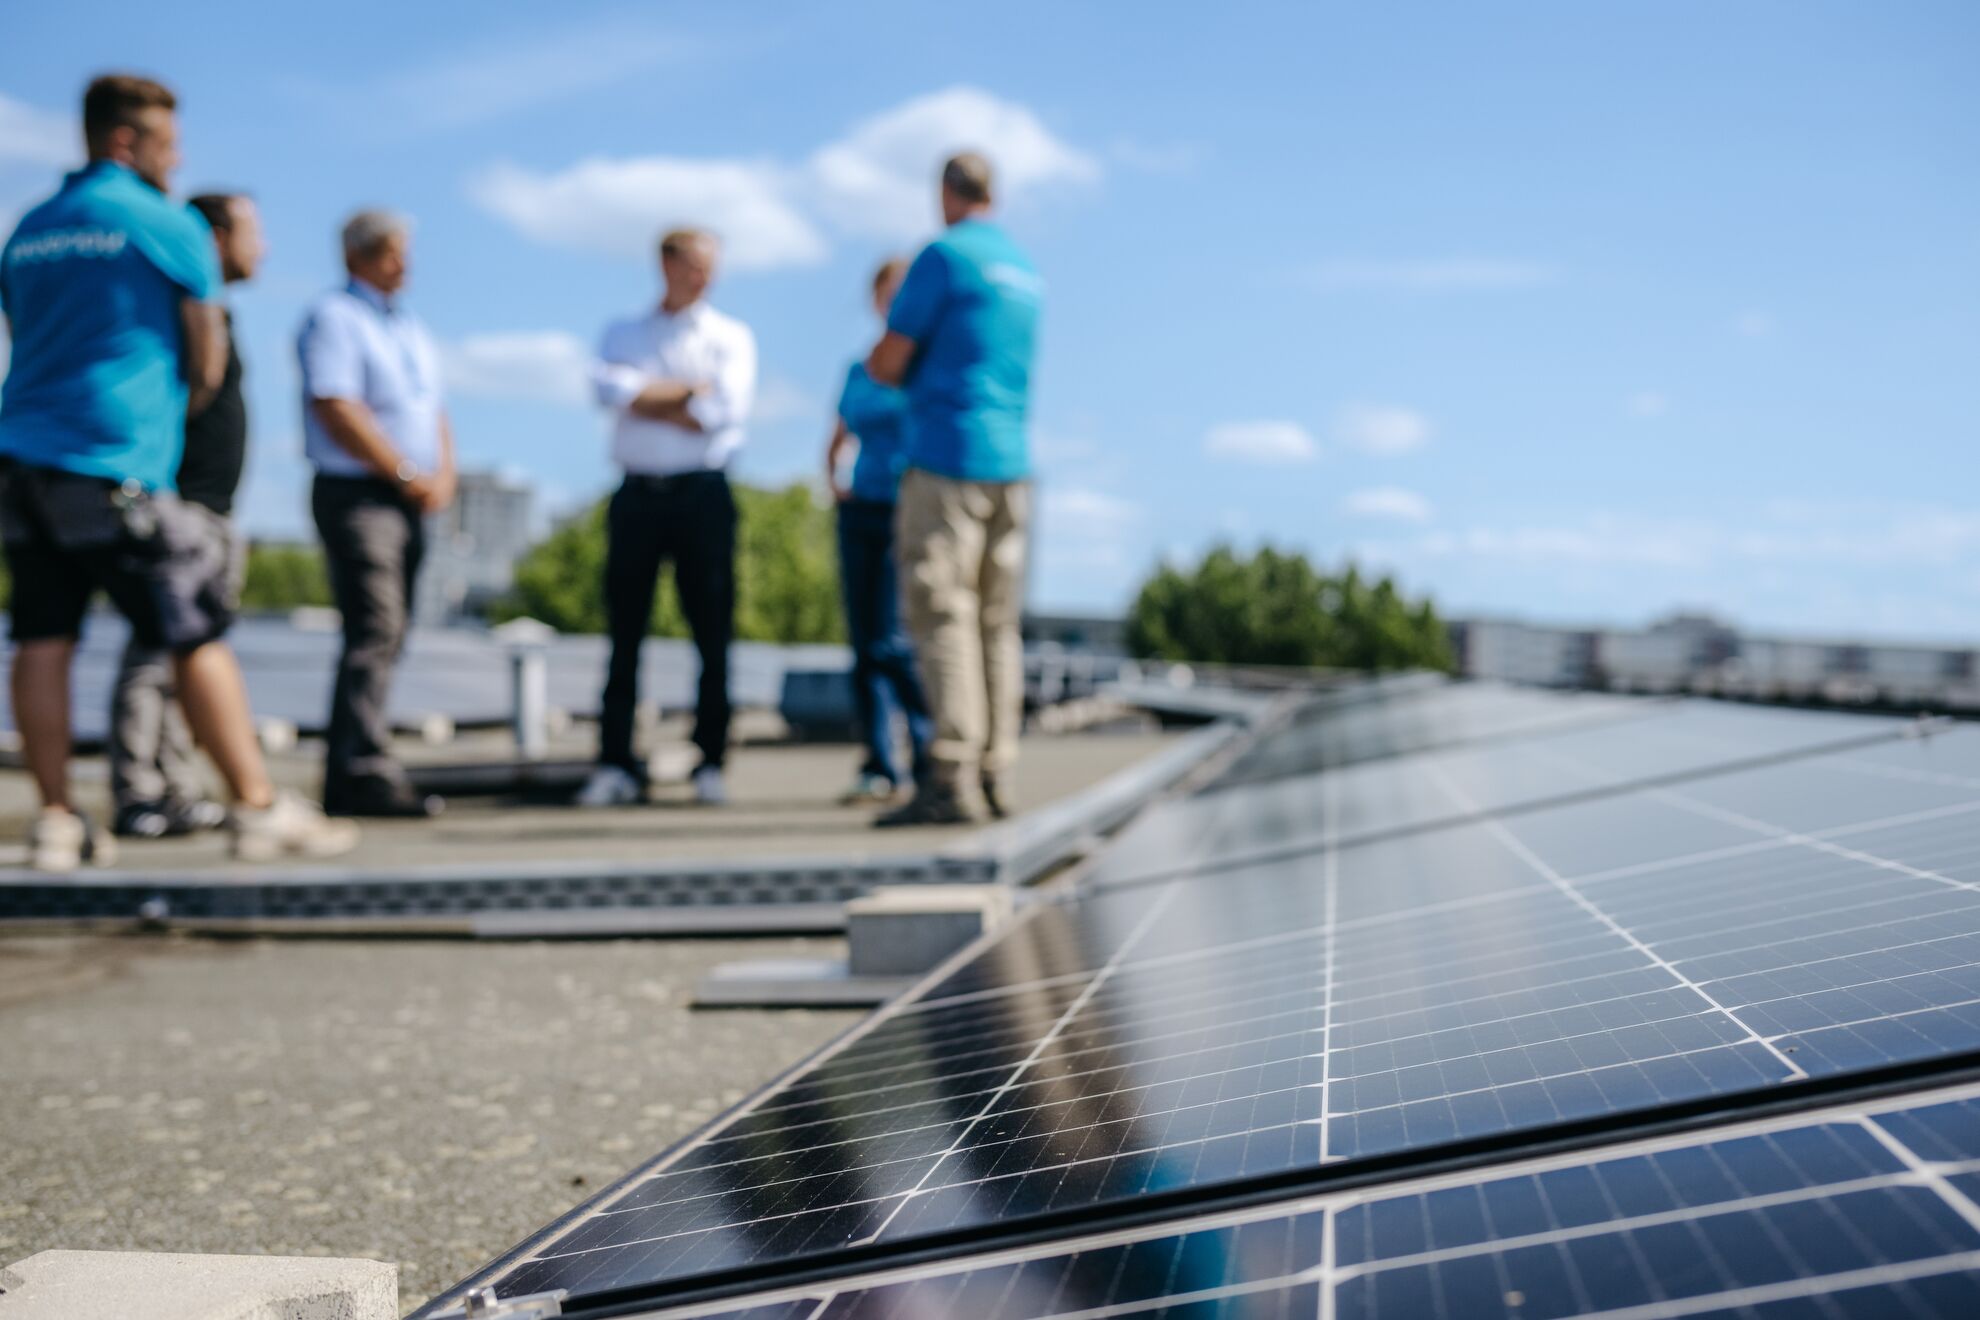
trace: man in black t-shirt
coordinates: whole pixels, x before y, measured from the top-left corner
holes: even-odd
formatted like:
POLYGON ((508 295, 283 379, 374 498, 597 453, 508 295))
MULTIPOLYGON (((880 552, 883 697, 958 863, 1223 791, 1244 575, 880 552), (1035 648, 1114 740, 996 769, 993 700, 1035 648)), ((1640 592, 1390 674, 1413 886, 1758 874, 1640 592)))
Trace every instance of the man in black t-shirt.
MULTIPOLYGON (((227 810, 210 796, 174 695, 169 651, 144 646, 133 636, 124 653, 112 703, 109 746, 116 834, 152 838, 221 827, 227 810)), ((227 589, 237 600, 245 565, 245 546, 230 516, 245 462, 248 418, 242 391, 242 366, 228 317, 228 359, 223 382, 210 404, 186 420, 184 452, 177 475, 178 492, 188 511, 197 516, 224 550, 230 569, 227 589)), ((212 230, 224 280, 230 284, 251 279, 265 252, 259 218, 252 200, 244 194, 207 193, 190 199, 212 230)))

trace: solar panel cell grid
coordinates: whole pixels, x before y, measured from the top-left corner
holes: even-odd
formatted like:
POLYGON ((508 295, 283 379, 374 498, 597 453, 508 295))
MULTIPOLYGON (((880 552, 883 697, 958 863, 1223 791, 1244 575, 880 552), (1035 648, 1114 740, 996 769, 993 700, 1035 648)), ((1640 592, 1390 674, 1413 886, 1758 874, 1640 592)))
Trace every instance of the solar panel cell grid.
POLYGON ((926 1277, 847 1287, 802 1298, 802 1316, 859 1320, 940 1314, 1024 1320, 1076 1315, 1213 1314, 1366 1317, 1793 1315, 1807 1303, 1822 1317, 1971 1315, 1980 1297, 1980 1209, 1958 1185, 1980 1160, 1980 1104, 1968 1090, 1960 1098, 1892 1110, 1840 1110, 1753 1125, 1733 1135, 1671 1138, 1413 1186, 1319 1198, 1215 1227, 1151 1227, 1080 1246, 1026 1248, 982 1264, 932 1268, 926 1277))

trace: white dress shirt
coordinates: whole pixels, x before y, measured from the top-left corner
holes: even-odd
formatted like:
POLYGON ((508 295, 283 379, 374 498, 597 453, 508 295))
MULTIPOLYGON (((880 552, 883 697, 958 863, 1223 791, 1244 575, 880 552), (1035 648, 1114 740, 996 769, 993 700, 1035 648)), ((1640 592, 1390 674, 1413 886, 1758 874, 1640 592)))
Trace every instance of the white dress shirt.
POLYGON ((691 471, 724 469, 741 443, 756 387, 757 359, 754 336, 745 324, 698 301, 677 314, 661 310, 611 324, 604 333, 592 380, 599 403, 615 413, 611 458, 627 473, 665 477, 691 471), (685 407, 703 429, 697 432, 672 423, 635 416, 628 405, 653 380, 683 381, 700 386, 685 407))
POLYGON ((315 399, 345 399, 365 403, 389 441, 421 472, 433 472, 440 465, 443 404, 438 353, 424 325, 397 298, 391 298, 355 278, 343 288, 325 294, 313 304, 298 336, 298 352, 303 378, 303 417, 306 455, 319 472, 340 476, 372 476, 371 470, 332 437, 310 405, 315 399))

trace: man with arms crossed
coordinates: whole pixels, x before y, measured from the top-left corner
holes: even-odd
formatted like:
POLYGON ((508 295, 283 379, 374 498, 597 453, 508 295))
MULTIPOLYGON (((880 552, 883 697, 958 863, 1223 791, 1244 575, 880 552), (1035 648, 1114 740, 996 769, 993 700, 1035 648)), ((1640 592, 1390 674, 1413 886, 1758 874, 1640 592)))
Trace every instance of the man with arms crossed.
POLYGON ((672 559, 678 596, 698 652, 701 669, 693 739, 702 759, 692 779, 698 801, 715 806, 726 800, 723 773, 729 727, 728 652, 733 632, 736 511, 725 468, 741 444, 756 385, 756 344, 748 326, 710 307, 704 299, 720 258, 719 242, 707 231, 683 227, 664 234, 659 247, 665 293, 656 311, 608 326, 593 376, 597 397, 614 414, 612 456, 626 477, 607 508, 608 546, 604 582, 612 654, 602 700, 599 764, 575 800, 579 806, 600 807, 637 802, 645 790, 645 767, 633 748, 640 646, 648 630, 660 565, 672 559))
MULTIPOLYGON (((112 702, 108 749, 114 810, 113 831, 122 836, 152 838, 217 828, 225 822, 225 809, 209 799, 185 724, 173 700, 170 653, 145 644, 134 633, 125 648, 112 702)), ((230 515, 244 466, 247 437, 242 364, 234 342, 231 314, 223 310, 227 362, 219 389, 205 407, 186 420, 184 453, 177 474, 178 493, 189 515, 206 520, 226 550, 229 609, 237 607, 245 548, 230 515)), ((188 203, 211 227, 223 282, 232 284, 251 280, 265 253, 257 209, 246 194, 206 193, 188 203)))
POLYGON ((908 618, 936 725, 930 776, 909 803, 875 822, 882 826, 961 823, 1006 812, 1022 714, 1023 679, 1020 627, 1031 488, 1026 424, 1030 373, 1043 286, 1028 257, 987 216, 993 197, 991 166, 981 155, 967 151, 945 162, 939 199, 947 230, 917 255, 892 305, 885 334, 867 359, 867 372, 878 384, 903 386, 907 395, 907 467, 898 498, 899 546, 908 618))
POLYGON ((425 545, 424 518, 450 505, 457 487, 453 440, 441 393, 439 353, 426 329, 401 298, 409 270, 411 223, 393 212, 367 208, 348 219, 340 235, 348 281, 315 302, 299 334, 306 454, 316 469, 311 508, 324 546, 333 596, 342 617, 343 641, 326 736, 325 810, 337 815, 421 818, 440 814, 442 800, 417 793, 392 751, 388 703, 392 675, 407 636, 416 580, 425 545))
POLYGON ((30 864, 56 872, 110 859, 111 849, 71 808, 68 790, 70 666, 85 611, 96 587, 104 589, 142 643, 170 651, 178 692, 194 736, 216 763, 233 796, 233 851, 244 860, 333 855, 355 846, 356 829, 271 786, 255 736, 239 665, 221 638, 230 622, 226 549, 206 521, 190 515, 173 493, 188 408, 203 408, 223 382, 226 346, 213 241, 204 220, 164 196, 179 158, 174 96, 153 80, 117 74, 92 81, 82 107, 89 164, 66 178, 56 196, 29 212, 0 254, 0 298, 12 340, 12 363, 0 401, 0 532, 12 574, 13 712, 43 808, 29 830, 30 864))

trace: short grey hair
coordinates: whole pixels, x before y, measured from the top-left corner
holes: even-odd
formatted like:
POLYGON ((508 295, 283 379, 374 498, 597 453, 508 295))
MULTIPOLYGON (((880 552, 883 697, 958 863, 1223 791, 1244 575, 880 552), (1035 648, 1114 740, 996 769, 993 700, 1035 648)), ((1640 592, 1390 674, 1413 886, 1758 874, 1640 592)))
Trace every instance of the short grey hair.
POLYGON ((383 208, 365 208, 351 215, 342 227, 341 235, 343 252, 347 260, 368 256, 377 251, 379 247, 392 238, 410 236, 414 226, 409 216, 383 208))

